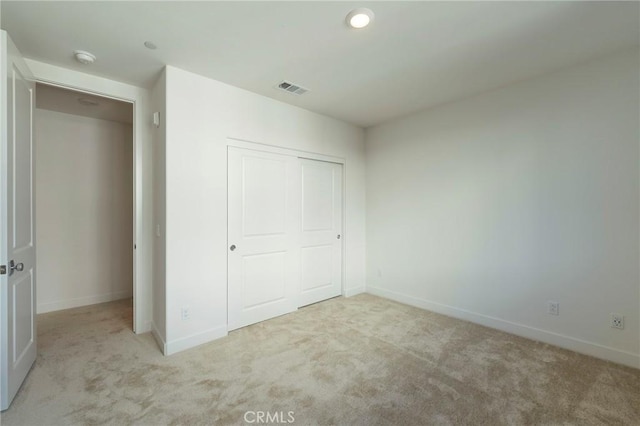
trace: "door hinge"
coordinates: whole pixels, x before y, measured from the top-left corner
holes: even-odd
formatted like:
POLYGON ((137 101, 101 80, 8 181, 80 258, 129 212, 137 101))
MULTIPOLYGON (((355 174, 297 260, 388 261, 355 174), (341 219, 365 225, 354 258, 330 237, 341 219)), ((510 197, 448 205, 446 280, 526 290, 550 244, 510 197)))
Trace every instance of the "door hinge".
POLYGON ((7 269, 6 265, 0 265, 0 275, 5 275, 7 273, 7 269))

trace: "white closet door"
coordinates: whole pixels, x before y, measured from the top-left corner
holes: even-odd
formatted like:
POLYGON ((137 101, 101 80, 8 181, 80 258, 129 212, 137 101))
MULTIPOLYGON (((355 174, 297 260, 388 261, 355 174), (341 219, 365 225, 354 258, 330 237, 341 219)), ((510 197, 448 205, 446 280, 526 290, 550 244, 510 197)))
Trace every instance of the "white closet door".
POLYGON ((301 273, 300 292, 298 306, 303 306, 341 295, 342 284, 342 165, 334 163, 300 159, 302 185, 302 223, 300 257, 301 273))
POLYGON ((298 159, 294 157, 230 147, 228 153, 228 308, 228 329, 232 330, 297 310, 297 299, 299 276, 300 183, 298 159))

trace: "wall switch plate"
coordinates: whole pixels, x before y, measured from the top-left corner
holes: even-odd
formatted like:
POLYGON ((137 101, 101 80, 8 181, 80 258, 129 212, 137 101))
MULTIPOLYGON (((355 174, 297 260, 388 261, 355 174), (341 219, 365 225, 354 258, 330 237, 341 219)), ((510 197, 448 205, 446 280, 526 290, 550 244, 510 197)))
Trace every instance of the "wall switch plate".
POLYGON ((614 328, 620 329, 624 329, 624 316, 619 314, 613 313, 611 313, 611 327, 614 328))
POLYGON ((559 303, 560 302, 551 300, 547 302, 547 310, 550 315, 559 315, 559 303))

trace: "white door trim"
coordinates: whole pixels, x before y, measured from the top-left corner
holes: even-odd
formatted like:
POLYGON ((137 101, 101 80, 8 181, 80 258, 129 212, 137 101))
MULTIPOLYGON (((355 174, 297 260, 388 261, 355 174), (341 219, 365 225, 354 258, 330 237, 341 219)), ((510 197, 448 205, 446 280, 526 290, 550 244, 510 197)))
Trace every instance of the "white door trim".
POLYGON ((229 137, 227 139, 227 146, 249 149, 256 151, 260 151, 303 158, 336 163, 346 165, 346 161, 344 158, 317 153, 286 148, 255 142, 229 137))
MULTIPOLYGON (((235 147, 284 155, 307 159, 336 163, 343 165, 342 166, 342 256, 341 260, 342 264, 341 272, 342 276, 342 282, 341 295, 347 297, 346 269, 347 249, 347 243, 349 235, 346 219, 347 201, 346 197, 347 173, 347 163, 345 158, 328 155, 312 152, 280 147, 231 137, 227 137, 227 147, 235 147)), ((228 213, 228 205, 225 213, 228 213)), ((227 271, 227 283, 228 281, 228 269, 227 271)), ((227 240, 227 247, 230 243, 227 240)))
MULTIPOLYGON (((151 294, 151 289, 143 289, 143 282, 148 281, 148 287, 151 279, 145 280, 145 275, 150 276, 150 268, 143 263, 143 256, 141 256, 141 245, 145 242, 143 231, 143 198, 144 192, 142 166, 143 162, 143 128, 146 97, 144 89, 109 81, 110 84, 100 84, 103 79, 33 61, 28 61, 35 77, 36 82, 48 85, 127 102, 133 104, 133 147, 134 151, 133 172, 134 176, 133 229, 132 243, 137 247, 133 250, 133 331, 138 334, 151 331, 151 300, 145 300, 145 293, 151 294), (120 85, 127 86, 122 88, 116 87, 120 85)), ((148 256, 152 255, 149 248, 148 256)))

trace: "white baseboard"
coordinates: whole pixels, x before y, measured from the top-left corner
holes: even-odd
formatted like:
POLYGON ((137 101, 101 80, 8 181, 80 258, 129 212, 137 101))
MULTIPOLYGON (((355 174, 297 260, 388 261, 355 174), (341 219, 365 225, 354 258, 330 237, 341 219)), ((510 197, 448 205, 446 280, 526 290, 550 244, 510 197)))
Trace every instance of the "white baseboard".
POLYGON ((344 295, 346 297, 350 297, 359 294, 364 293, 366 290, 367 289, 363 286, 359 286, 361 287, 350 288, 346 289, 344 295))
POLYGON ((640 368, 640 356, 636 354, 552 332, 516 323, 427 300, 380 288, 367 286, 366 291, 371 294, 448 316, 468 321, 519 336, 553 345, 576 352, 635 368, 640 368))
POLYGON ((167 346, 163 336, 160 334, 154 322, 152 322, 151 325, 151 332, 155 340, 163 354, 166 355, 167 350, 167 346))
POLYGON ((223 337, 226 337, 228 333, 227 326, 221 326, 209 330, 171 341, 165 343, 163 353, 166 355, 171 355, 181 351, 195 347, 223 337))
POLYGON ((37 305, 37 313, 39 314, 61 310, 68 309, 113 301, 132 297, 132 290, 117 292, 83 297, 63 300, 52 302, 41 303, 37 305))

